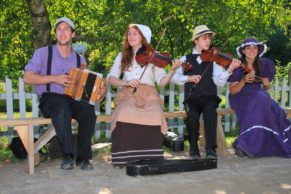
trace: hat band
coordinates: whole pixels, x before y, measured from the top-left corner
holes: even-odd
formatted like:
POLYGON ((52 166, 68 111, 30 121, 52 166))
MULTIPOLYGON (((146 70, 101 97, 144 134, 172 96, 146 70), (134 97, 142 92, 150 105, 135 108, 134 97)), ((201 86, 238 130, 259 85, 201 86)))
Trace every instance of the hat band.
POLYGON ((208 32, 213 33, 209 30, 205 30, 203 31, 202 31, 196 34, 195 36, 208 32))
POLYGON ((242 43, 241 47, 250 46, 259 46, 259 45, 263 46, 263 43, 257 42, 248 42, 243 44, 242 43))

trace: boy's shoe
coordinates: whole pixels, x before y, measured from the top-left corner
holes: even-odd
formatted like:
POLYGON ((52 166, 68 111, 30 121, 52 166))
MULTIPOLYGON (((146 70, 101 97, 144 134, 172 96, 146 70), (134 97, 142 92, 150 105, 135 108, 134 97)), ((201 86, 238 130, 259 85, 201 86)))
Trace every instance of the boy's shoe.
POLYGON ((190 159, 192 159, 196 160, 201 159, 201 158, 200 154, 196 154, 192 155, 190 153, 190 159))
POLYGON ((60 168, 65 170, 69 170, 73 169, 74 164, 74 160, 70 157, 64 157, 63 161, 60 167, 60 168))
POLYGON ((80 166, 80 169, 83 170, 92 170, 95 168, 93 166, 88 159, 84 160, 76 160, 76 166, 80 166))
POLYGON ((215 159, 216 160, 217 159, 217 155, 215 149, 207 149, 206 152, 206 159, 215 159))
POLYGON ((190 145, 189 157, 193 159, 200 159, 201 158, 199 148, 197 143, 194 143, 191 147, 190 145))

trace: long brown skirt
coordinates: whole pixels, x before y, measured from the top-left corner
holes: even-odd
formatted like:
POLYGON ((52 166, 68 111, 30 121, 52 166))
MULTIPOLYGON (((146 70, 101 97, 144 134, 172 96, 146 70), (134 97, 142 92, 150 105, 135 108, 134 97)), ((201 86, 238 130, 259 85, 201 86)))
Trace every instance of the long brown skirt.
POLYGON ((167 124, 163 114, 163 108, 161 104, 161 100, 154 86, 140 85, 136 92, 132 93, 133 89, 129 87, 125 87, 117 94, 116 101, 116 106, 113 113, 112 128, 112 160, 113 164, 124 164, 130 161, 134 161, 142 159, 159 159, 163 158, 163 152, 162 145, 164 137, 164 133, 168 130, 167 124))
POLYGON ((161 134, 160 130, 160 126, 150 126, 140 125, 128 123, 117 122, 116 127, 112 134, 112 164, 125 164, 130 161, 135 161, 143 159, 163 159, 163 154, 162 143, 164 138, 163 134, 161 134))

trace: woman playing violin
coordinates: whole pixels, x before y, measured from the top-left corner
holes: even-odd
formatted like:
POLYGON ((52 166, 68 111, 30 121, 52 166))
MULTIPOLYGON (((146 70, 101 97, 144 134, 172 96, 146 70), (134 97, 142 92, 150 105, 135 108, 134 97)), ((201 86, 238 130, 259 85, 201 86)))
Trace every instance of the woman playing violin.
POLYGON ((158 93, 155 87, 155 83, 162 87, 166 86, 172 78, 177 67, 181 65, 180 60, 175 60, 168 73, 166 73, 165 69, 157 66, 151 63, 142 66, 136 62, 135 57, 137 51, 142 47, 150 47, 151 35, 151 31, 149 27, 139 24, 130 24, 126 33, 124 40, 122 51, 116 58, 108 76, 108 81, 111 86, 121 87, 121 89, 117 94, 115 101, 116 105, 113 114, 113 118, 111 127, 112 131, 112 161, 115 167, 123 167, 129 161, 133 161, 152 158, 157 159, 163 158, 163 151, 162 146, 164 135, 168 129, 166 121, 163 114, 163 107, 158 93), (122 80, 120 78, 122 74, 122 80))
POLYGON ((185 56, 181 57, 181 61, 186 61, 192 64, 192 70, 187 72, 180 68, 178 69, 173 77, 172 81, 180 85, 184 84, 185 98, 185 107, 187 114, 187 119, 185 120, 190 146, 189 156, 195 158, 200 158, 200 151, 197 143, 199 135, 199 121, 201 113, 203 113, 206 142, 206 158, 217 159, 216 150, 217 145, 216 142, 216 136, 217 116, 216 109, 221 100, 217 94, 217 87, 225 84, 232 71, 240 65, 240 61, 234 58, 227 70, 220 66, 214 62, 203 62, 200 56, 202 50, 208 50, 210 46, 212 37, 216 34, 205 25, 201 25, 194 28, 192 40, 195 45, 193 52, 185 56))
POLYGON ((241 156, 258 157, 279 156, 280 157, 291 157, 291 137, 290 122, 286 117, 285 111, 274 101, 271 98, 266 90, 270 87, 270 82, 274 78, 275 72, 275 65, 272 60, 260 57, 265 53, 267 46, 251 37, 244 40, 244 42, 237 48, 237 52, 241 59, 241 60, 250 71, 247 75, 242 68, 237 68, 229 79, 230 85, 230 92, 229 99, 231 106, 235 111, 237 116, 240 127, 239 131, 239 135, 233 145, 236 151, 237 155, 241 156))

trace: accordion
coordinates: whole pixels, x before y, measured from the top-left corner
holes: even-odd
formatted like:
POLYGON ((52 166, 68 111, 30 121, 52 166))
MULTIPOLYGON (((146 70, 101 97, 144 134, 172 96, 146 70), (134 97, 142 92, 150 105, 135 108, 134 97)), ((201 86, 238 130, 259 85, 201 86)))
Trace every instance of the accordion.
POLYGON ((100 103, 104 97, 106 92, 102 92, 102 91, 106 91, 106 81, 101 74, 87 70, 87 69, 82 70, 78 68, 72 68, 69 73, 70 78, 71 78, 74 83, 70 85, 71 86, 65 88, 64 93, 65 94, 69 96, 78 101, 82 100, 87 102, 92 105, 95 105, 95 103, 100 103))

